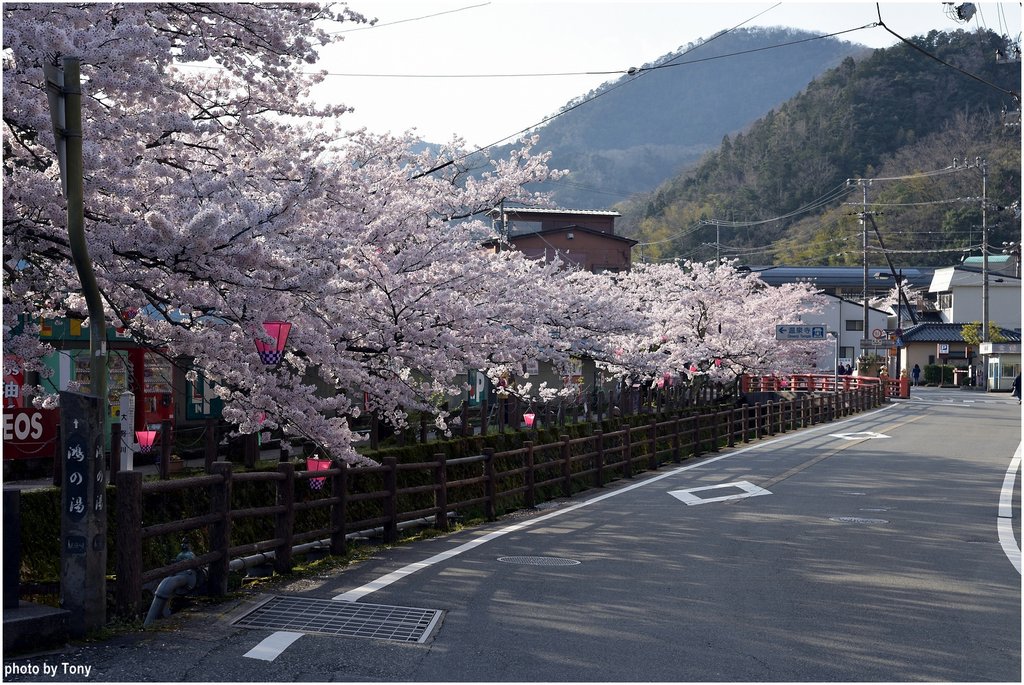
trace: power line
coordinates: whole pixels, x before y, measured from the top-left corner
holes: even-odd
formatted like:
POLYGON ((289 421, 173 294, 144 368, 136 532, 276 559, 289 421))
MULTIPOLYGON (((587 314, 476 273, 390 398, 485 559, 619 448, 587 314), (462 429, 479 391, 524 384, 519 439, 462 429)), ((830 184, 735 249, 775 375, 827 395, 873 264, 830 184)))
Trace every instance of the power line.
POLYGON ((876 9, 878 13, 878 25, 885 29, 889 33, 913 49, 949 68, 963 75, 986 85, 998 91, 1011 96, 1018 103, 1020 103, 1020 93, 1003 88, 979 76, 947 62, 917 45, 888 27, 882 20, 880 8, 878 3, 876 3, 876 9))
POLYGON ((490 1, 478 4, 426 15, 382 23, 374 23, 368 26, 361 27, 330 32, 328 35, 337 35, 341 34, 375 29, 432 18, 439 16, 450 14, 481 7, 491 4, 490 1))

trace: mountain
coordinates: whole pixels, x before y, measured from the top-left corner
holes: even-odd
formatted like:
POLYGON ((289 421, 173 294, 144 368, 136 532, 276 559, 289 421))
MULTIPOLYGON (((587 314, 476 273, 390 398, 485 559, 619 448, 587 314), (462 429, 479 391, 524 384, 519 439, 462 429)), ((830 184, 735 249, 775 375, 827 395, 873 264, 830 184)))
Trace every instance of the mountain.
POLYGON ((616 229, 649 245, 644 255, 647 259, 738 257, 750 263, 858 263, 862 258, 861 223, 856 215, 866 195, 888 249, 905 252, 918 265, 949 263, 980 242, 982 175, 979 169, 923 174, 948 168, 954 159, 986 159, 989 245, 1020 240, 1020 63, 995 60, 997 49, 1011 55, 1006 38, 988 31, 960 31, 913 37, 914 47, 903 43, 856 58, 849 57, 811 82, 803 92, 761 117, 745 131, 726 137, 696 165, 653 190, 616 206, 624 214, 616 229), (870 186, 846 182, 856 178, 871 179, 870 186), (1016 124, 1005 120, 1004 111, 1016 112, 1016 124))
MULTIPOLYGON (((800 92, 811 80, 849 56, 865 54, 868 48, 802 31, 782 28, 752 28, 729 31, 683 47, 640 68, 637 73, 612 81, 565 104, 557 117, 533 131, 540 139, 535 149, 552 151, 551 167, 571 170, 568 178, 536 188, 553 192, 557 205, 570 208, 604 208, 635 193, 651 189, 699 160, 705 153, 717 147, 725 135, 735 133, 800 92)), ((504 154, 511 146, 497 149, 497 156, 504 154)))

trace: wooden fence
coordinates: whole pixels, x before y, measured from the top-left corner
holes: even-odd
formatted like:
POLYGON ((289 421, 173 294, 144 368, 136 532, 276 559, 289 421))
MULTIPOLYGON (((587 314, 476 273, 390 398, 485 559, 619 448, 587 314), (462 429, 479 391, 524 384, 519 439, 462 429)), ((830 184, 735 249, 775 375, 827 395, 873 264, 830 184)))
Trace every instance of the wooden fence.
POLYGON ((115 604, 120 615, 138 615, 144 585, 183 570, 207 567, 209 594, 227 593, 230 560, 248 555, 272 552, 275 571, 288 572, 293 566, 293 547, 305 543, 328 539, 331 554, 345 553, 347 533, 378 528, 385 542, 396 542, 400 523, 431 518, 438 529, 448 530, 450 513, 481 515, 492 521, 501 513, 603 485, 618 478, 632 478, 635 473, 744 442, 830 420, 878 406, 885 401, 881 385, 866 386, 831 394, 805 394, 793 400, 718 409, 685 416, 650 413, 648 422, 573 439, 566 435, 554 442, 540 445, 526 440, 519 449, 458 458, 437 454, 430 462, 402 463, 387 457, 380 466, 298 470, 292 462, 279 463, 275 471, 234 472, 231 462, 214 461, 209 475, 144 483, 138 471, 119 472, 116 477, 115 604), (160 523, 144 524, 143 496, 192 490, 207 492, 209 512, 160 523), (154 568, 143 569, 143 540, 192 532, 208 541, 208 549, 191 558, 154 568), (257 482, 274 489, 273 503, 255 507, 232 506, 236 490, 257 482), (256 542, 239 543, 232 535, 233 523, 250 518, 261 519, 273 536, 256 542), (317 510, 320 524, 298 525, 297 518, 317 510), (322 478, 320 490, 310 487, 312 480, 322 478))

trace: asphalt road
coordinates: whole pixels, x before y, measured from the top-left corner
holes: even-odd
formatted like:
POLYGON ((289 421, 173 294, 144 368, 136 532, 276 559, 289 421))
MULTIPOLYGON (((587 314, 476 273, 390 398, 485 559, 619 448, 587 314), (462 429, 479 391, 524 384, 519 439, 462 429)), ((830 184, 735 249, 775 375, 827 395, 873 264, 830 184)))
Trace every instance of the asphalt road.
MULTIPOLYGON (((552 506, 457 534, 391 549, 343 572, 294 583, 277 594, 318 600, 316 606, 384 605, 441 611, 421 643, 237 627, 231 621, 249 613, 268 597, 253 597, 168 621, 175 629, 128 635, 51 654, 5 661, 6 681, 687 681, 1021 681, 1020 471, 1021 409, 1008 396, 916 388, 913 398, 843 421, 798 431, 635 478, 552 506), (9 665, 40 669, 34 676, 8 672, 9 665), (1016 452, 1014 487, 1006 488, 1016 452), (60 673, 62 662, 79 673, 60 673)), ((308 624, 312 612, 307 606, 292 617, 308 624)))

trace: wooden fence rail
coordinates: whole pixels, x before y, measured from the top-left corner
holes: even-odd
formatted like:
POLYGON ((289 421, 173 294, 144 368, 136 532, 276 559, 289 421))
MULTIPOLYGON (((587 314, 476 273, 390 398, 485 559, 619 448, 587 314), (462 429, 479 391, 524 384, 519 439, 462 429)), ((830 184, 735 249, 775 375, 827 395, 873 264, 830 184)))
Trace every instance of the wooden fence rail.
POLYGON ((296 545, 329 538, 330 553, 344 554, 347 533, 375 529, 388 544, 397 540, 399 523, 430 518, 441 531, 448 528, 449 514, 479 512, 492 521, 502 512, 604 485, 615 478, 632 478, 637 470, 655 470, 665 463, 679 463, 686 455, 697 457, 707 452, 831 420, 881 405, 885 400, 883 385, 863 386, 830 394, 804 395, 795 399, 673 417, 651 416, 648 423, 572 439, 566 434, 548 445, 526 440, 520 448, 499 453, 487 448, 483 454, 453 459, 438 453, 431 462, 401 463, 387 457, 380 466, 332 468, 318 471, 297 470, 293 463, 281 462, 275 471, 234 473, 231 462, 218 461, 211 464, 211 475, 145 483, 137 470, 117 473, 115 603, 121 615, 139 614, 143 585, 180 571, 208 567, 208 593, 226 594, 230 561, 243 555, 273 553, 275 572, 287 572, 293 567, 292 550, 296 545), (210 511, 173 521, 143 525, 143 496, 189 490, 206 490, 210 511), (151 569, 143 569, 143 540, 198 531, 210 548, 194 557, 151 569), (233 542, 233 523, 247 519, 260 519, 272 524, 273 537, 253 542, 233 542), (255 507, 232 506, 233 496, 244 486, 263 483, 274 490, 274 501, 255 507), (298 514, 321 511, 326 524, 297 528, 298 514), (313 479, 323 479, 320 494, 301 500, 313 479), (362 518, 351 518, 357 505, 362 518))

